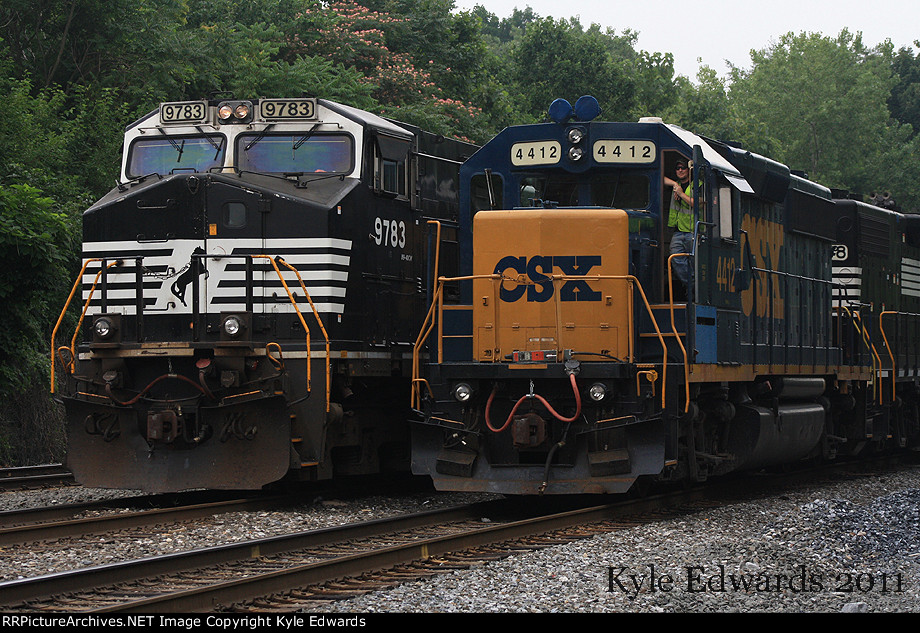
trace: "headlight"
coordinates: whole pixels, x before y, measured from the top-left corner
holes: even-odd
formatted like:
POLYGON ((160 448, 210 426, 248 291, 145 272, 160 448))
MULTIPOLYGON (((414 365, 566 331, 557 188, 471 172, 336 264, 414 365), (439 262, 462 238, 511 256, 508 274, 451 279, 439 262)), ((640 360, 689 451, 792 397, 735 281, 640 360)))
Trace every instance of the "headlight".
POLYGON ((250 101, 226 101, 218 104, 218 115, 219 121, 223 124, 244 124, 249 122, 252 118, 252 107, 250 101))
POLYGON ((470 398, 472 394, 472 389, 469 384, 464 383, 460 383, 455 385, 453 389, 453 397, 459 402, 467 402, 470 398))
MULTIPOLYGON (((250 339, 253 329, 252 315, 248 312, 236 311, 229 311, 221 313, 218 329, 220 340, 223 344, 237 345, 250 339)), ((210 331, 213 326, 208 326, 210 331)))
POLYGON ((584 136, 584 132, 579 128, 571 128, 568 132, 568 139, 570 143, 575 144, 579 143, 583 140, 584 136))
POLYGON ((571 147, 568 152, 569 158, 574 161, 578 161, 582 158, 584 153, 582 148, 578 147, 571 147))
POLYGON ((236 337, 243 331, 243 323, 240 318, 234 315, 232 315, 225 318, 222 326, 225 333, 226 334, 231 337, 236 337))
POLYGON ((106 340, 113 337, 117 329, 113 320, 108 317, 99 317, 94 323, 93 327, 96 337, 101 340, 106 340))
POLYGON ((604 399, 607 393, 607 389, 605 385, 601 383, 595 383, 589 388, 588 393, 589 398, 593 401, 598 402, 604 399))

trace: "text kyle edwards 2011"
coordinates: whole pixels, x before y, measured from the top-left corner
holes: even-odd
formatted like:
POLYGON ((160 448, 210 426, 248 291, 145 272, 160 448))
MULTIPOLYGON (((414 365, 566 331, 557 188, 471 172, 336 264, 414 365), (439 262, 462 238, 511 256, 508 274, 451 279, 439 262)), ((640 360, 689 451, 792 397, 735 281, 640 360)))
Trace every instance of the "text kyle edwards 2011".
POLYGON ((729 572, 724 565, 711 566, 689 565, 676 570, 663 570, 651 564, 635 570, 627 566, 608 566, 608 592, 625 594, 632 599, 642 594, 682 591, 689 593, 716 593, 737 592, 760 593, 810 593, 826 591, 847 594, 888 593, 900 593, 906 591, 906 581, 901 572, 879 572, 857 571, 828 574, 811 571, 803 564, 787 572, 771 573, 762 571, 752 572, 729 572))

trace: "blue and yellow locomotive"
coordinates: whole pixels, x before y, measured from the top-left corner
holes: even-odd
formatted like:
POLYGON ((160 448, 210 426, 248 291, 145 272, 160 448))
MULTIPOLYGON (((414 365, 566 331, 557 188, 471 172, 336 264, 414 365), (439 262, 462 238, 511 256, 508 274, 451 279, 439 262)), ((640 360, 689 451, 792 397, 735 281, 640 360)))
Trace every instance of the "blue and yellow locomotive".
POLYGON ((440 248, 432 249, 432 309, 419 337, 413 384, 412 464, 414 473, 431 475, 438 489, 525 494, 622 493, 639 482, 700 481, 716 475, 910 444, 917 434, 917 338, 920 252, 916 227, 909 217, 844 197, 767 158, 650 118, 633 123, 597 122, 597 101, 585 96, 573 106, 559 99, 550 108, 551 123, 509 127, 481 148, 461 168, 459 269, 450 258, 440 224, 432 229, 440 248), (680 229, 689 233, 690 252, 671 252, 674 228, 669 225, 677 163, 689 165, 689 220, 680 229), (680 263, 692 270, 687 288, 673 277, 680 263), (424 343, 431 352, 427 361, 420 355, 424 343))

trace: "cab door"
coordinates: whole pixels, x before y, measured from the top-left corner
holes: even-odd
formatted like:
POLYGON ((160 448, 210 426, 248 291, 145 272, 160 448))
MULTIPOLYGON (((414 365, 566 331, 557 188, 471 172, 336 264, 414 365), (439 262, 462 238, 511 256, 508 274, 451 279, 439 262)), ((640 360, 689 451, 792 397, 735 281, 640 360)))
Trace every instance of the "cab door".
POLYGON ((207 314, 210 323, 223 312, 244 310, 255 313, 264 312, 265 280, 271 265, 269 260, 250 256, 265 254, 266 248, 264 233, 265 217, 270 211, 270 200, 260 192, 219 180, 210 180, 206 196, 205 255, 203 262, 205 278, 203 285, 202 312, 207 314))
POLYGON ((739 223, 740 194, 722 174, 709 168, 702 170, 701 187, 704 191, 701 198, 697 263, 697 303, 695 307, 694 324, 697 354, 695 362, 708 363, 740 360, 741 291, 745 288, 747 271, 742 260, 742 242, 739 223))

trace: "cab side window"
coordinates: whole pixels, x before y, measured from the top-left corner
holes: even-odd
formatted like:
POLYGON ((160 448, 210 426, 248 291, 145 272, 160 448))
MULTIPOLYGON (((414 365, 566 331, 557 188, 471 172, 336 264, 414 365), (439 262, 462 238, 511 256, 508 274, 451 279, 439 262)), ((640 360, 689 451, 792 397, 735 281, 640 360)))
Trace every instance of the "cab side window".
POLYGON ((373 173, 374 189, 378 192, 404 199, 408 197, 409 190, 408 183, 408 166, 409 144, 407 140, 378 135, 373 146, 373 173))
POLYGON ((471 207, 473 213, 480 210, 499 209, 504 208, 503 197, 503 182, 501 176, 494 174, 490 174, 488 180, 486 174, 478 174, 472 177, 470 184, 471 207))

